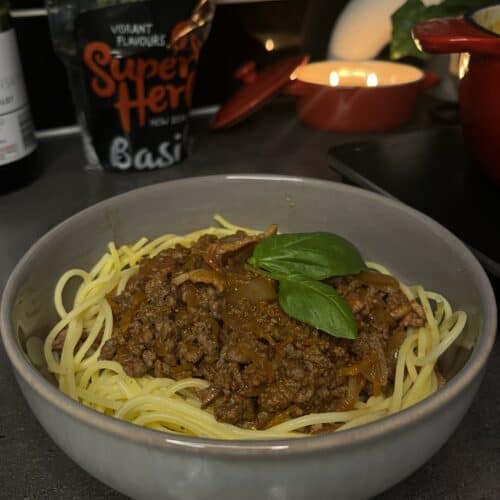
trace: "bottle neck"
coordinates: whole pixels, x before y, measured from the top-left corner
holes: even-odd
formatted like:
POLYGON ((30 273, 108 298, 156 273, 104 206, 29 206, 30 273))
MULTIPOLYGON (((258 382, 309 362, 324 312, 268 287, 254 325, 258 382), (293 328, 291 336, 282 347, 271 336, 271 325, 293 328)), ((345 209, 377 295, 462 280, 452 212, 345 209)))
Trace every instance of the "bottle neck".
POLYGON ((6 30, 10 29, 11 25, 11 22, 9 14, 9 3, 8 1, 0 0, 0 32, 6 31, 6 30))

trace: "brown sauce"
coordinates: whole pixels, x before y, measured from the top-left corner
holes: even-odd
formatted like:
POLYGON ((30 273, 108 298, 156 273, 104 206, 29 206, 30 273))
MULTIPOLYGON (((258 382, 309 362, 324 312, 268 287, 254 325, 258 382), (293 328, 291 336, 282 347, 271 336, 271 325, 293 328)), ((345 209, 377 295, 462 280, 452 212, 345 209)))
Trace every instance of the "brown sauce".
MULTIPOLYGON (((263 429, 295 417, 310 413, 350 409, 359 398, 388 392, 391 388, 397 353, 408 326, 421 326, 425 318, 418 304, 409 302, 394 279, 368 270, 358 275, 326 280, 349 302, 357 320, 359 336, 355 341, 335 338, 291 318, 282 311, 277 301, 277 283, 250 270, 245 263, 257 240, 242 233, 219 240, 213 236, 204 236, 190 249, 178 246, 142 262, 138 273, 130 279, 120 296, 108 295, 114 318, 113 336, 102 349, 101 357, 119 362, 129 376, 136 377, 148 375, 178 379, 197 376, 210 382, 210 387, 198 394, 204 406, 212 410, 217 420, 252 429, 263 429)), ((333 430, 332 426, 313 426, 311 433, 333 430)))

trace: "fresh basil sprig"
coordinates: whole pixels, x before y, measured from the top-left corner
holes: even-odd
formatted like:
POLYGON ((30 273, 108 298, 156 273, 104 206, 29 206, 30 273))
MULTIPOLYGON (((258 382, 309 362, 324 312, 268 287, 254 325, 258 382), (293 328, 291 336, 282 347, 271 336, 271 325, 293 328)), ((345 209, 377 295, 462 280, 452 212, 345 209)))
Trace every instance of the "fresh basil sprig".
POLYGON ((279 281, 279 304, 289 316, 336 337, 352 339, 357 338, 357 324, 351 309, 345 300, 330 286, 320 281, 330 277, 357 274, 365 268, 364 261, 355 246, 340 236, 324 232, 282 234, 269 237, 257 244, 248 262, 252 266, 268 272, 271 278, 279 281))
POLYGON ((355 318, 351 309, 347 303, 334 288, 319 281, 309 280, 296 276, 289 279, 280 279, 279 294, 279 302, 282 309, 290 316, 311 326, 336 337, 351 339, 357 339, 357 327, 355 318))
POLYGON ((311 233, 303 233, 281 234, 270 237, 264 240, 257 245, 248 263, 274 274, 294 274, 301 275, 314 280, 322 280, 334 276, 341 276, 358 273, 366 267, 357 249, 350 242, 335 234, 324 232, 315 232, 311 233))

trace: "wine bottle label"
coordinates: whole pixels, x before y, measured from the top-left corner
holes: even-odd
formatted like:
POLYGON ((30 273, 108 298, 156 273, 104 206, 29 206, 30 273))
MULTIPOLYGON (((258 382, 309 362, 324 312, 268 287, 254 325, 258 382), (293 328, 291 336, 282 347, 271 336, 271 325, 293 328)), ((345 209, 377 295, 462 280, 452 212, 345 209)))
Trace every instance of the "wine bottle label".
POLYGON ((36 141, 26 93, 15 33, 13 29, 0 33, 0 167, 20 159, 30 154, 36 147, 36 141))
POLYGON ((127 3, 84 12, 77 17, 75 23, 75 32, 82 78, 76 90, 83 112, 82 124, 100 164, 107 169, 126 171, 131 170, 149 170, 168 167, 180 162, 186 156, 188 139, 188 115, 191 105, 196 68, 200 52, 202 41, 196 33, 186 36, 171 48, 170 43, 172 35, 184 25, 196 6, 196 0, 150 0, 141 2, 127 3))

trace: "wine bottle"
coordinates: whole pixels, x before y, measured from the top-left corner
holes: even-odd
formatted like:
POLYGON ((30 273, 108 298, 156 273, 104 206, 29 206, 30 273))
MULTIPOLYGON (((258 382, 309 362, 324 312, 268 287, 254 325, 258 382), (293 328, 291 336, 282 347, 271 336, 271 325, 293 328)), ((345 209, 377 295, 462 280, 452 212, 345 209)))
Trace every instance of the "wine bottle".
POLYGON ((0 193, 4 193, 18 188, 28 183, 35 178, 37 173, 36 150, 37 144, 22 71, 15 32, 11 25, 9 13, 9 2, 5 0, 0 0, 0 193))

